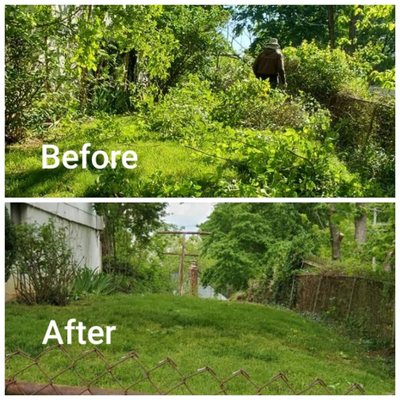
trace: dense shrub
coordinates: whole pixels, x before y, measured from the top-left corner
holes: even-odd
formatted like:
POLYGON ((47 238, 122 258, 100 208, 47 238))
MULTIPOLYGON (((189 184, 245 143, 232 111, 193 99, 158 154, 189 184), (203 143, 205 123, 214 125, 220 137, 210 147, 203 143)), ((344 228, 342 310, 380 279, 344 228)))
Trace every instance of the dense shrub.
POLYGON ((293 238, 293 240, 283 240, 275 243, 268 249, 266 266, 263 274, 259 279, 252 282, 247 292, 247 298, 251 301, 264 303, 268 302, 290 306, 290 291, 294 276, 303 268, 303 259, 308 256, 319 247, 318 235, 307 233, 303 233, 293 238))
MULTIPOLYGON (((347 85, 355 80, 356 76, 349 64, 348 56, 343 50, 326 48, 321 50, 315 43, 303 42, 301 46, 295 47, 288 47, 284 49, 289 90, 295 93, 301 91, 311 95, 320 102, 324 104, 329 104, 332 98, 342 87, 347 85)), ((358 80, 358 84, 363 85, 362 81, 358 80)))
POLYGON ((133 293, 156 292, 170 292, 171 286, 170 272, 161 266, 159 259, 152 254, 153 258, 146 256, 147 251, 151 253, 150 249, 140 249, 136 248, 135 250, 127 250, 137 254, 130 257, 126 257, 121 256, 122 251, 116 261, 113 257, 107 256, 103 256, 103 272, 107 277, 110 282, 110 289, 116 292, 133 293))
POLYGON ((375 96, 368 99, 358 98, 341 90, 336 96, 331 108, 333 117, 333 128, 337 135, 336 149, 351 171, 358 171, 366 195, 383 196, 394 196, 395 158, 395 112, 394 99, 389 96, 375 96))
POLYGON ((322 109, 316 101, 299 96, 294 97, 285 92, 277 90, 270 90, 269 82, 260 80, 253 78, 239 80, 235 82, 224 92, 220 93, 221 101, 214 112, 214 118, 227 126, 236 127, 243 127, 258 130, 270 129, 271 130, 280 130, 285 128, 302 129, 306 127, 310 130, 317 132, 322 132, 328 130, 330 123, 330 118, 329 111, 322 109))
POLYGON ((187 80, 172 89, 157 103, 151 108, 148 117, 148 121, 149 129, 159 133, 159 139, 181 139, 188 135, 188 136, 200 133, 212 129, 212 119, 211 114, 218 101, 211 91, 209 82, 205 81, 201 81, 199 77, 191 75, 187 80))
POLYGON ((214 93, 224 92, 230 88, 234 84, 239 81, 247 79, 254 76, 254 74, 251 66, 252 62, 249 55, 234 56, 228 53, 228 54, 217 55, 213 65, 204 73, 204 79, 210 82, 211 88, 214 93))
MULTIPOLYGON (((334 155, 332 142, 328 139, 323 142, 316 139, 311 132, 300 132, 290 129, 280 132, 237 131, 225 129, 225 136, 219 135, 219 140, 215 142, 213 152, 218 158, 211 158, 211 161, 221 164, 221 168, 230 168, 234 170, 237 178, 235 182, 229 182, 226 189, 232 193, 236 191, 242 196, 295 196, 311 197, 316 196, 356 196, 360 194, 362 189, 359 184, 357 175, 351 174, 343 163, 334 155), (223 158, 226 162, 221 162, 219 158, 223 158)), ((228 194, 222 192, 218 193, 223 196, 228 194)))
POLYGON ((127 259, 122 259, 121 257, 117 259, 110 255, 104 255, 103 258, 103 272, 114 275, 119 275, 127 277, 133 277, 135 274, 135 269, 131 262, 127 259))
POLYGON ((66 229, 56 227, 53 221, 43 225, 33 224, 26 224, 17 226, 17 258, 13 271, 16 276, 17 285, 16 290, 18 300, 28 304, 44 303, 56 305, 66 305, 71 299, 72 289, 77 271, 78 265, 70 248, 67 243, 67 233, 66 229))

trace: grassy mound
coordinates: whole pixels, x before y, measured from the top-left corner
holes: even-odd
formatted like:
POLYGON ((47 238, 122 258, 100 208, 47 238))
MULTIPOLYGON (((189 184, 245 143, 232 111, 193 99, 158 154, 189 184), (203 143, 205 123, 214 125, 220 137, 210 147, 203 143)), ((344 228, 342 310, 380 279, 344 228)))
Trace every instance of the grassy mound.
MULTIPOLYGON (((117 330, 113 335, 111 345, 98 346, 110 362, 116 361, 129 351, 138 351, 141 362, 150 368, 168 356, 173 359, 182 373, 187 375, 205 366, 210 366, 221 379, 242 368, 247 371, 255 383, 262 385, 279 372, 285 373, 296 391, 300 391, 318 377, 325 381, 333 393, 342 394, 354 382, 362 384, 368 394, 381 394, 394 392, 394 380, 390 377, 383 359, 369 357, 362 347, 323 325, 306 319, 290 311, 257 305, 234 303, 166 295, 113 295, 115 296, 86 298, 66 307, 6 305, 6 354, 20 349, 32 356, 38 355, 46 348, 41 344, 50 319, 55 319, 60 327, 65 325, 68 319, 75 318, 89 327, 95 325, 117 325, 117 330)), ((218 392, 218 387, 212 378, 193 379, 190 385, 195 393, 210 394, 218 392)), ((140 374, 132 364, 121 364, 116 374, 126 388, 132 382, 134 374, 140 374)), ((66 362, 65 356, 60 353, 44 356, 46 369, 53 372, 59 370, 66 362)), ((171 386, 175 372, 164 368, 156 371, 154 377, 164 389, 171 386)), ((98 370, 104 370, 104 365, 93 359, 87 359, 84 366, 79 363, 80 373, 92 375, 98 370)), ((237 379, 230 385, 230 394, 255 392, 244 380, 237 379)), ((7 365, 5 377, 9 377, 24 366, 24 360, 16 359, 7 365)), ((20 380, 41 381, 41 373, 36 369, 29 369, 20 376, 20 380)), ((76 375, 69 373, 60 376, 56 382, 62 384, 79 385, 76 375)), ((75 344, 66 347, 73 356, 94 347, 90 345, 81 346, 75 344)), ((288 389, 277 383, 263 392, 277 394, 288 393, 288 389)), ((115 383, 105 377, 93 386, 116 387, 115 383)), ((135 389, 147 392, 152 388, 143 386, 135 389)))

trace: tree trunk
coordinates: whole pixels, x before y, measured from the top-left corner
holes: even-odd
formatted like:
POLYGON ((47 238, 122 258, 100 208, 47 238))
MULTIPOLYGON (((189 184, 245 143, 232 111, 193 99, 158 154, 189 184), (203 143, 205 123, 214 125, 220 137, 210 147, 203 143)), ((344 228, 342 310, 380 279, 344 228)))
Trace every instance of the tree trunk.
MULTIPOLYGON (((88 71, 86 67, 85 66, 82 70, 80 79, 80 83, 79 100, 81 111, 85 111, 87 105, 88 87, 88 71)), ((87 9, 87 13, 86 18, 88 24, 92 17, 93 5, 89 5, 87 9)))
POLYGON ((335 27, 335 14, 336 10, 335 9, 335 5, 328 5, 327 7, 328 21, 328 31, 330 47, 333 48, 337 47, 336 46, 335 27))
POLYGON ((100 237, 101 243, 102 257, 105 262, 103 265, 103 270, 109 272, 110 268, 110 261, 113 254, 113 245, 112 224, 107 216, 103 216, 104 224, 104 228, 101 232, 100 237))
POLYGON ((136 82, 136 73, 137 57, 137 53, 135 49, 131 49, 125 56, 126 74, 125 87, 126 91, 129 91, 129 84, 133 82, 136 82))
POLYGON ((354 224, 355 228, 354 235, 355 240, 359 245, 365 243, 367 239, 367 215, 363 203, 357 203, 356 205, 357 211, 356 209, 356 214, 354 218, 354 224))
POLYGON ((352 6, 352 11, 349 22, 349 30, 348 35, 349 41, 348 52, 349 54, 353 54, 355 50, 356 46, 357 24, 358 21, 362 19, 362 15, 360 13, 356 13, 357 8, 358 9, 363 7, 361 6, 352 6))
POLYGON ((336 209, 334 205, 330 205, 328 209, 328 215, 330 234, 331 250, 332 256, 332 260, 339 260, 340 258, 340 249, 341 241, 342 241, 344 237, 343 233, 341 233, 339 227, 334 223, 333 219, 333 215, 336 211, 336 209))

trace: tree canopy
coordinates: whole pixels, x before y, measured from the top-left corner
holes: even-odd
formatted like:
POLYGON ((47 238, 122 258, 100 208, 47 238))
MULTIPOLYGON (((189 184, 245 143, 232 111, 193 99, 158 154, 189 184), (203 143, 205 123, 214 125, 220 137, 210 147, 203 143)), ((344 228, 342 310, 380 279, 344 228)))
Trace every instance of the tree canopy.
POLYGON ((248 288, 252 280, 266 280, 277 299, 284 284, 303 269, 303 260, 309 257, 318 257, 325 266, 326 271, 332 270, 347 274, 385 276, 390 279, 394 266, 393 262, 394 240, 394 208, 391 204, 311 203, 222 203, 217 205, 207 221, 201 225, 201 229, 209 231, 213 235, 203 238, 203 250, 213 261, 212 266, 205 271, 202 280, 204 284, 211 284, 221 291, 228 294, 248 288))

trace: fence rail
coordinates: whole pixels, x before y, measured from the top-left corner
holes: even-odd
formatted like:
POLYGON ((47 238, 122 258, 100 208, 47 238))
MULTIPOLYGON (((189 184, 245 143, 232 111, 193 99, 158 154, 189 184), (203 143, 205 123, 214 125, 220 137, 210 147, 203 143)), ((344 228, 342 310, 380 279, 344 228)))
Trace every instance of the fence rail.
POLYGON ((292 296, 290 307, 302 312, 308 312, 323 315, 329 318, 343 323, 352 324, 354 330, 358 330, 361 334, 376 338, 382 341, 394 343, 395 333, 394 315, 395 311, 395 287, 393 283, 380 281, 361 277, 330 275, 302 274, 295 277, 293 282, 294 292, 292 296))
MULTIPOLYGON (((190 373, 183 373, 172 359, 167 357, 152 367, 147 367, 141 360, 138 354, 133 351, 126 354, 115 362, 109 362, 101 351, 95 348, 74 356, 63 345, 57 345, 46 349, 36 357, 32 357, 24 352, 19 350, 6 356, 6 372, 5 393, 23 395, 86 395, 107 394, 111 395, 154 394, 166 395, 171 394, 218 394, 222 395, 235 394, 288 394, 292 395, 313 394, 335 394, 324 380, 317 378, 302 388, 295 388, 286 373, 280 372, 263 383, 258 383, 243 369, 239 369, 227 377, 223 378, 219 377, 215 371, 207 365, 190 373), (49 357, 56 357, 60 369, 51 371, 46 363, 49 357), (23 377, 26 373, 34 375, 39 382, 26 382, 23 377), (216 389, 211 393, 204 393, 204 383, 211 384, 216 389), (73 380, 73 385, 60 384, 67 375, 73 380), (125 379, 121 378, 121 366, 126 368, 122 374, 125 379), (202 381, 195 384, 195 380, 200 378, 202 381), (84 371, 85 362, 87 369, 87 375, 84 371), (129 383, 125 382, 128 375, 129 383), (162 373, 162 380, 158 375, 162 373)), ((339 394, 365 394, 363 386, 357 383, 346 384, 346 388, 339 394)))

